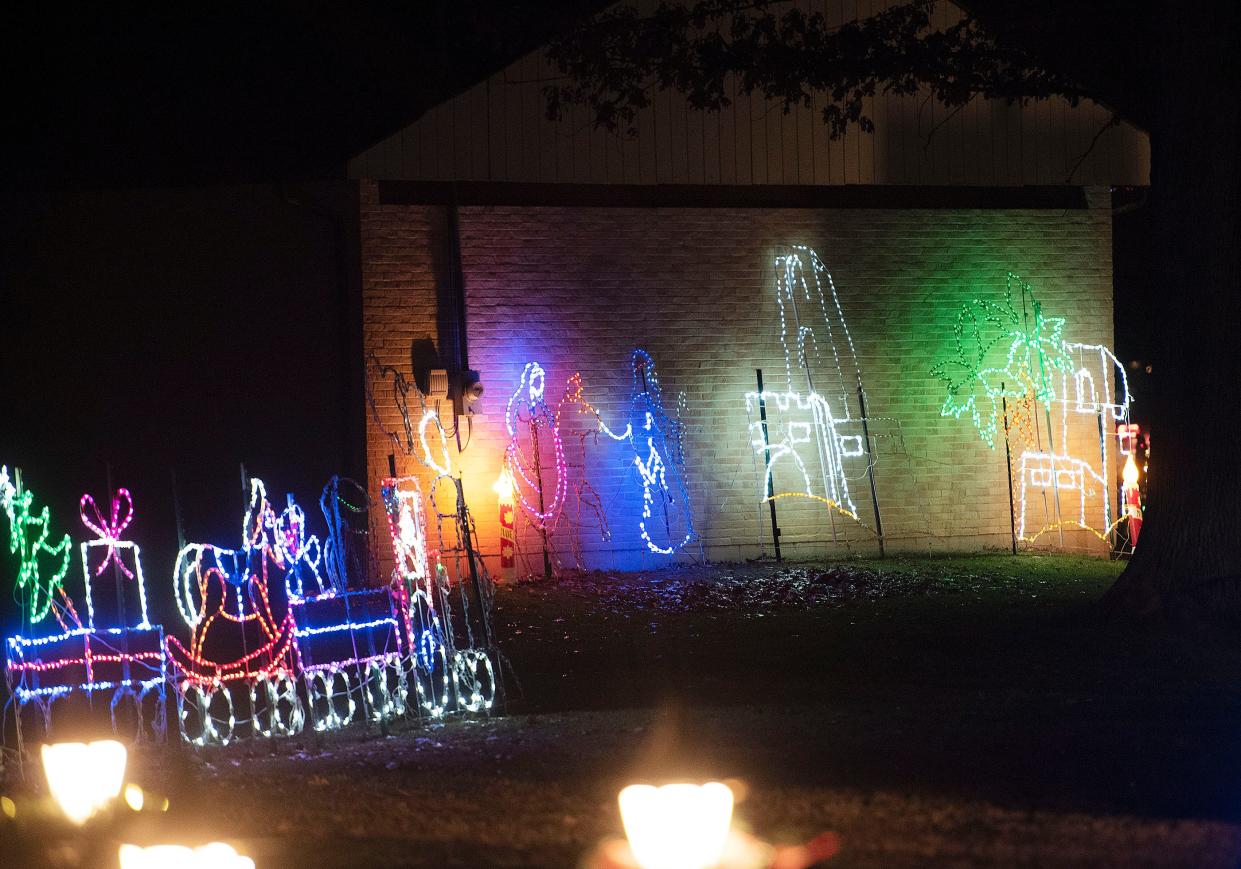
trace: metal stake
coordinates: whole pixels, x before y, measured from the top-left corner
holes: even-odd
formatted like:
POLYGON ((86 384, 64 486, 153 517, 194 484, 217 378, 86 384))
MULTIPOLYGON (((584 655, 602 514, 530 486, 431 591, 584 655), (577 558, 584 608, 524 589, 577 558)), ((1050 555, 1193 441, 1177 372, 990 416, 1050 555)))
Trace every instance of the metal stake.
POLYGON ((1013 489, 1008 417, 1007 418, 1006 384, 1002 382, 1001 391, 1007 476, 1008 482, 1008 498, 1010 506, 1010 529, 1012 553, 1015 557, 1018 549, 1017 534, 1015 528, 1015 507, 1013 495, 1013 489))
POLYGON ((763 377, 762 368, 756 368, 756 373, 759 401, 760 423, 764 446, 766 488, 776 561, 781 563, 782 559, 780 544, 780 531, 777 520, 777 510, 774 498, 774 486, 770 470, 770 452, 767 417, 765 407, 763 377))
POLYGON ((878 538, 879 555, 881 559, 885 557, 884 537, 874 471, 874 458, 870 442, 867 417, 867 411, 863 388, 859 379, 857 390, 863 430, 863 435, 866 447, 868 460, 868 476, 872 497, 872 501, 878 538))

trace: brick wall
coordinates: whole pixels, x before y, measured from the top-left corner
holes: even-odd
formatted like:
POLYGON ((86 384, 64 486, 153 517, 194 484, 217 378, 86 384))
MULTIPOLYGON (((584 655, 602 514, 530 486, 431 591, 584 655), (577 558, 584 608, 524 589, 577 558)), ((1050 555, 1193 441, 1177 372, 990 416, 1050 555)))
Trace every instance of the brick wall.
MULTIPOLYGON (((942 551, 1008 546, 1010 518, 1004 449, 988 450, 969 421, 941 417, 945 386, 928 373, 935 362, 950 355, 958 309, 973 298, 1001 299, 1009 268, 1030 280, 1048 315, 1066 317, 1065 340, 1112 345, 1111 197, 1091 191, 1091 208, 1074 210, 840 210, 705 208, 462 207, 459 217, 462 273, 466 296, 470 366, 480 371, 487 390, 471 426, 461 420, 462 453, 453 448, 485 553, 493 557, 499 545, 494 491, 506 441, 504 410, 527 361, 539 361, 547 373, 547 396, 554 404, 570 374, 581 373, 587 398, 611 427, 623 429, 630 416, 630 352, 640 346, 653 356, 666 399, 685 393, 685 474, 700 542, 683 554, 719 560, 753 557, 771 545, 767 508, 760 505, 762 459, 754 453, 744 395, 755 388, 755 368, 762 368, 769 391, 787 388, 773 260, 783 245, 813 246, 831 272, 865 386, 875 454, 874 474, 885 534, 890 550, 942 551)), ((374 183, 361 182, 365 346, 383 361, 409 372, 411 342, 437 336, 436 287, 448 241, 443 210, 435 206, 380 205, 374 183)), ((630 445, 588 435, 594 421, 574 412, 561 423, 569 468, 566 513, 550 540, 560 563, 630 568, 667 562, 645 549, 638 532, 644 495, 630 445), (603 505, 610 536, 606 539, 576 492, 585 478, 603 505)), ((785 551, 791 557, 876 550, 872 532, 812 501, 788 497, 777 501, 785 551)), ((1100 466, 1097 418, 1070 414, 1069 452, 1100 466)), ((861 521, 875 525, 864 459, 844 462, 851 495, 861 521)), ((386 470, 390 444, 368 419, 368 462, 372 493, 386 470)), ((539 540, 528 529, 518 535, 527 568, 540 567, 539 540)), ((387 427, 401 427, 386 384, 375 391, 387 427)), ((1086 533, 1068 531, 1064 547, 1103 552, 1102 544, 1086 533)), ((776 489, 797 489, 794 467, 776 463, 776 489)), ((772 441, 779 441, 790 419, 772 407, 772 441)), ((1030 525, 1044 521, 1042 492, 1030 501, 1030 525)), ((1062 493, 1062 514, 1077 513, 1077 500, 1062 493)), ((421 472, 416 459, 398 458, 401 472, 421 472)), ((819 478, 811 444, 805 458, 811 478, 819 478)), ((1057 534, 1048 534, 1038 544, 1061 545, 1057 534)), ((442 406, 443 420, 451 428, 451 408, 442 406)))

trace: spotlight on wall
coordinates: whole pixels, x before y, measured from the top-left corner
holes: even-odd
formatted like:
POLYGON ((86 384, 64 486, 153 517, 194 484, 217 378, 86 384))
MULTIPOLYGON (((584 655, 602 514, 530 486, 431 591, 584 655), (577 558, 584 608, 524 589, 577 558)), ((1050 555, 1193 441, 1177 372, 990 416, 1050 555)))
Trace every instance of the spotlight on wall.
POLYGON ((460 392, 462 404, 462 412, 467 415, 475 415, 479 413, 481 408, 479 404, 484 392, 484 388, 479 372, 472 369, 467 369, 461 372, 461 387, 460 392))
POLYGON ((44 772, 52 795, 66 816, 76 824, 82 824, 120 793, 127 760, 127 751, 124 745, 113 740, 102 740, 89 743, 68 743, 46 744, 41 747, 44 772))

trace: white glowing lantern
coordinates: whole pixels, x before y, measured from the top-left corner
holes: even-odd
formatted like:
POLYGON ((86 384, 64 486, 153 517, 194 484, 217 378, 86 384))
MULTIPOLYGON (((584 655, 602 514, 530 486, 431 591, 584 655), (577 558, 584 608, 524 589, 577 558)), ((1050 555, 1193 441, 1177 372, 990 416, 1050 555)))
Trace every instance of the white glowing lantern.
POLYGON ((127 758, 126 746, 112 740, 103 740, 90 743, 70 743, 46 744, 41 747, 44 772, 52 795, 66 816, 75 823, 81 824, 119 795, 122 786, 127 758))
POLYGON ((657 787, 646 785, 632 785, 619 792, 619 805, 626 834, 634 859, 644 869, 705 869, 719 863, 729 836, 734 796, 726 784, 711 782, 702 785, 674 784, 657 787))
POLYGON ((158 845, 145 848, 126 843, 119 848, 120 869, 254 869, 255 864, 250 858, 239 855, 230 845, 215 842, 194 849, 177 845, 158 845))

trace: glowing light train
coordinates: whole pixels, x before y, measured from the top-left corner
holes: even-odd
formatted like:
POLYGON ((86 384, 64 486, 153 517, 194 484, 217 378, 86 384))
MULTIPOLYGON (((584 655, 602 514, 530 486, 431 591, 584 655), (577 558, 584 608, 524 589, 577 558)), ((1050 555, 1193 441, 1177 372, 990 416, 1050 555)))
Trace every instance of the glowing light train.
POLYGON ((165 685, 174 684, 179 733, 193 745, 226 744, 244 735, 293 735, 308 723, 318 731, 340 728, 364 716, 381 723, 414 712, 436 718, 459 710, 474 713, 490 711, 496 695, 495 671, 487 651, 456 646, 451 630, 447 573, 427 546, 421 491, 413 478, 384 482, 384 493, 398 565, 391 582, 379 588, 348 588, 373 574, 361 553, 365 531, 350 528, 341 514, 365 510, 340 495, 341 482, 355 487, 354 501, 367 501, 362 487, 333 477, 319 502, 330 527, 326 544, 305 533, 306 517, 290 496, 280 516, 271 508, 262 480, 252 480, 239 550, 194 542, 178 553, 173 579, 177 607, 191 634, 187 645, 150 622, 139 547, 121 536, 134 517, 130 492, 119 488, 106 521, 89 494, 81 498, 81 521, 98 538, 80 545, 87 618, 84 624, 63 586, 64 568, 48 574, 46 562, 68 564, 69 538, 50 546, 48 509, 32 513, 33 496, 7 468, 0 468, 0 502, 10 523, 10 548, 21 557, 21 596, 29 629, 6 641, 6 674, 21 739, 21 709, 31 703, 40 711, 44 732, 50 731, 53 703, 74 696, 108 696, 113 730, 122 731, 117 711, 132 704, 137 737, 165 737, 165 685), (61 629, 48 633, 40 624, 54 614, 61 629), (417 703, 409 702, 411 680, 417 703))
POLYGON ((179 721, 183 738, 196 745, 225 744, 248 731, 255 736, 292 735, 309 723, 317 732, 341 728, 361 718, 381 724, 412 712, 436 718, 455 711, 486 712, 495 703, 496 681, 489 656, 482 650, 457 650, 439 614, 447 613, 447 578, 441 569, 438 600, 430 569, 421 491, 413 478, 384 481, 383 492, 398 567, 389 583, 382 588, 348 588, 351 571, 365 570, 367 560, 358 558, 360 531, 349 528, 340 507, 358 514, 364 509, 341 496, 340 484, 352 485, 365 501, 365 491, 356 484, 333 477, 319 500, 330 530, 326 545, 305 536, 305 516, 292 499, 280 517, 270 508, 262 481, 253 479, 240 552, 198 544, 187 545, 177 562, 178 593, 187 605, 198 582, 197 611, 186 620, 194 634, 190 650, 169 637, 168 648, 177 690, 179 721), (286 614, 282 620, 273 616, 272 588, 284 591, 286 614), (241 649, 244 655, 223 662, 210 650, 213 643, 219 648, 241 649), (238 719, 238 688, 250 714, 238 719), (417 702, 410 703, 411 681, 417 702))

